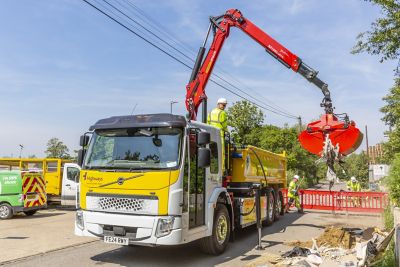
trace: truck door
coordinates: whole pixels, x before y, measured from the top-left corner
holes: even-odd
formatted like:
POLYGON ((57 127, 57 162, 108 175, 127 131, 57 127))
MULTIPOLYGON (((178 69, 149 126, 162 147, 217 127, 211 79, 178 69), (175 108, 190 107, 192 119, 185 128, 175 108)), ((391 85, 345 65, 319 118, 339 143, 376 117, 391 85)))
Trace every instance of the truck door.
POLYGON ((64 165, 63 177, 62 182, 62 190, 61 203, 62 205, 75 206, 76 196, 76 192, 79 182, 79 176, 80 170, 78 166, 74 164, 68 164, 68 163, 64 165))
POLYGON ((205 169, 197 167, 198 147, 196 141, 196 133, 200 130, 196 129, 189 129, 189 159, 188 166, 184 166, 189 169, 189 229, 206 224, 205 223, 205 169))

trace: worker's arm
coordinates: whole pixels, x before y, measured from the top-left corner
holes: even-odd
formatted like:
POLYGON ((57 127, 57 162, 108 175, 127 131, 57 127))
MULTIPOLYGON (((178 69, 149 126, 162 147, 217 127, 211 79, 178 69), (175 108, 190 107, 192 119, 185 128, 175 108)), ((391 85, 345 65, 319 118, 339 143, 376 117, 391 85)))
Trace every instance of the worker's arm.
POLYGON ((240 29, 266 49, 267 52, 288 68, 290 68, 294 71, 299 73, 309 81, 321 89, 324 95, 324 99, 321 105, 325 107, 326 113, 332 113, 333 111, 330 94, 328 89, 328 85, 317 77, 317 72, 305 64, 302 60, 247 19, 243 17, 240 10, 232 9, 227 11, 224 15, 210 18, 210 27, 207 38, 211 28, 215 34, 210 48, 203 62, 205 50, 206 39, 203 45, 200 49, 192 72, 190 80, 187 86, 186 101, 186 105, 192 119, 196 119, 198 108, 202 101, 206 99, 205 88, 209 79, 225 40, 229 35, 230 29, 232 26, 240 29))
POLYGON ((219 121, 221 125, 222 128, 221 129, 226 132, 228 131, 227 125, 228 127, 227 118, 227 113, 225 111, 221 111, 219 115, 219 121))

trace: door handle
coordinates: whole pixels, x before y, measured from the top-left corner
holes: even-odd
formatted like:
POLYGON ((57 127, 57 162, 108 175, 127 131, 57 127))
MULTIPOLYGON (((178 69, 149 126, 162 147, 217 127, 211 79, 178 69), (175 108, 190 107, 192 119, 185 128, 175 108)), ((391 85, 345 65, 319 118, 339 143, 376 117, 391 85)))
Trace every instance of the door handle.
POLYGON ((70 187, 72 185, 69 184, 67 184, 65 185, 70 187))

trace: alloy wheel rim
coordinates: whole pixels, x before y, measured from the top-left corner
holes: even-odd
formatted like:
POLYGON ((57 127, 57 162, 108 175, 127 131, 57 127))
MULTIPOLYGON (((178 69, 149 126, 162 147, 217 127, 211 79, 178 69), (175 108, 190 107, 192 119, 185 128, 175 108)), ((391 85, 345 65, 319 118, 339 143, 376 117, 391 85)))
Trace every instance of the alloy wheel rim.
POLYGON ((6 208, 8 207, 2 206, 0 208, 0 217, 4 218, 8 216, 9 214, 9 210, 6 208))
POLYGON ((225 242, 227 236, 228 228, 227 217, 226 219, 225 215, 221 215, 218 219, 217 224, 217 240, 219 244, 221 244, 225 242))

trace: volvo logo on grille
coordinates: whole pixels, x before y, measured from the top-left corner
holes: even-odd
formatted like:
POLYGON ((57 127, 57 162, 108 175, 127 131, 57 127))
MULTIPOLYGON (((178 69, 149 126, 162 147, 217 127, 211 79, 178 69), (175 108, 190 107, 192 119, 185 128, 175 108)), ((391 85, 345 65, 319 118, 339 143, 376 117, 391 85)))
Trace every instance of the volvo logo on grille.
POLYGON ((120 177, 120 179, 119 177, 117 181, 118 185, 122 185, 124 183, 125 179, 126 178, 120 177))

